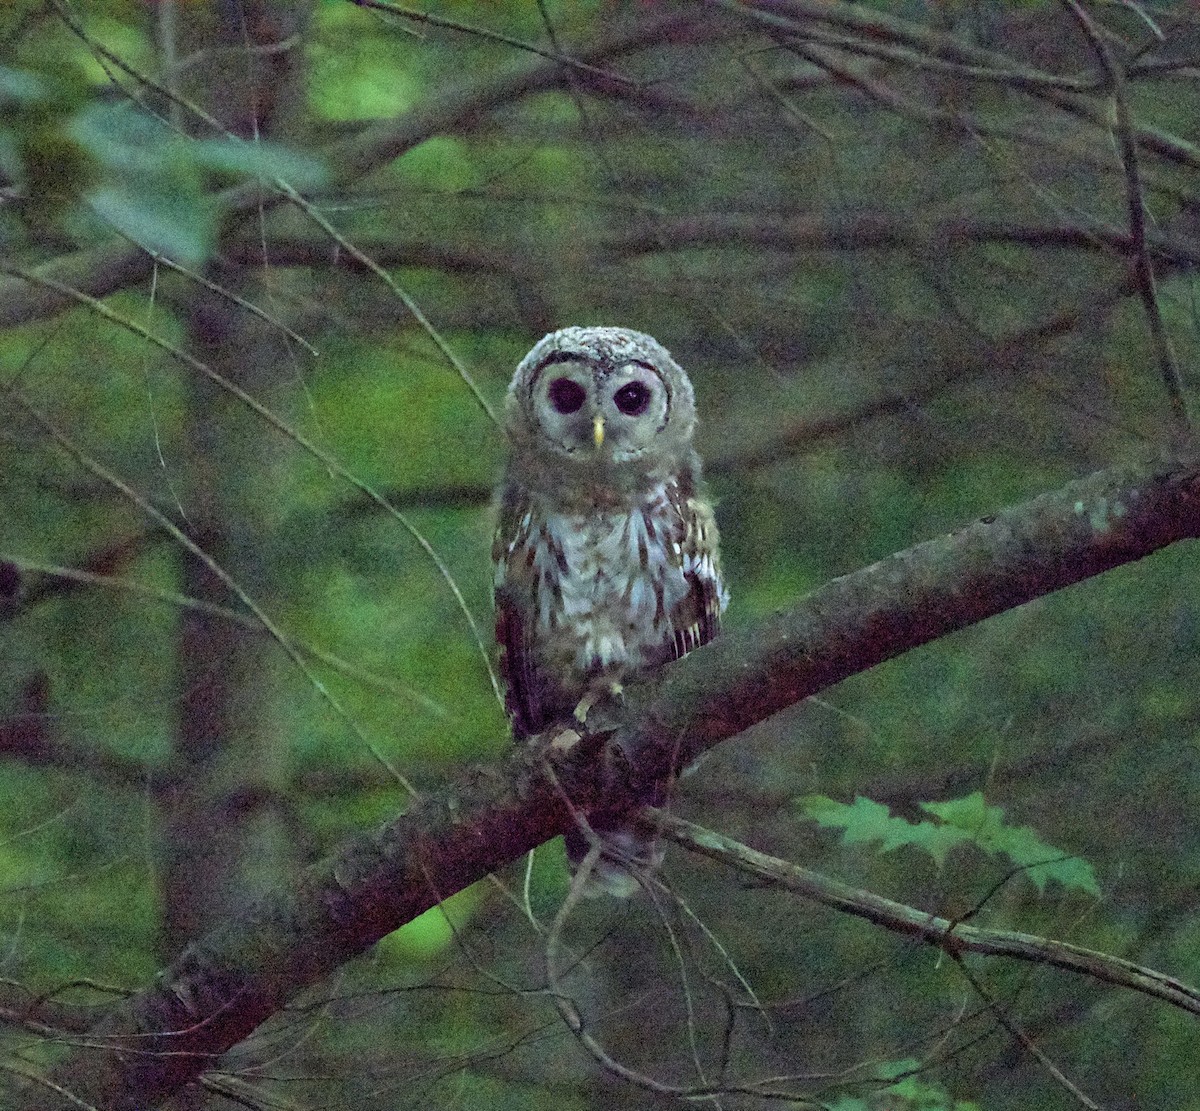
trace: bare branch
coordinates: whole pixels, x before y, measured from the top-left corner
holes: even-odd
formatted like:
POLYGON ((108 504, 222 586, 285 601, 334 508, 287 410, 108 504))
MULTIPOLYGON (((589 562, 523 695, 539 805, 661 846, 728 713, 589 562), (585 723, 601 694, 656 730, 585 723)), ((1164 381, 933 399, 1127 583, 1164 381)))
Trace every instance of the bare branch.
POLYGON ((963 976, 971 985, 997 1020, 1022 1047, 1034 1057, 1053 1079, 1089 1111, 1102 1111, 1099 1105, 1079 1089, 1007 1012, 966 965, 959 954, 952 954, 952 958, 963 976))
MULTIPOLYGON (((904 250, 923 251, 997 243, 1047 250, 1071 250, 1125 257, 1138 250, 1127 230, 1106 224, 1031 222, 965 216, 922 220, 912 212, 867 211, 850 214, 785 215, 760 212, 702 212, 658 219, 654 229, 637 229, 603 240, 579 243, 573 263, 583 273, 602 263, 636 256, 715 247, 753 252, 762 250, 835 252, 904 250)), ((533 277, 541 275, 537 266, 515 252, 477 242, 461 246, 441 242, 390 238, 357 239, 356 246, 379 265, 424 267, 449 273, 533 277)), ((323 239, 291 235, 272 239, 265 247, 260 240, 232 241, 224 251, 225 259, 245 264, 326 267, 368 271, 369 264, 323 239)), ((1200 266, 1200 248, 1183 238, 1147 230, 1142 244, 1156 260, 1200 266)))
POLYGON ((381 0, 347 0, 356 6, 382 12, 415 22, 459 32, 470 36, 503 44, 555 61, 560 64, 603 79, 624 84, 633 82, 617 73, 588 65, 568 55, 545 49, 535 44, 477 26, 381 0))
POLYGON ((1064 5, 1079 25, 1106 75, 1111 93, 1115 115, 1114 128, 1124 172, 1130 234, 1138 292, 1143 304, 1155 354, 1169 399, 1172 416, 1181 435, 1190 432, 1191 424, 1178 366, 1159 308, 1154 270, 1151 262, 1146 233, 1146 204, 1132 119, 1129 108, 1124 74, 1090 15, 1077 0, 1063 0, 1064 5))
POLYGON ((647 822, 670 839, 698 853, 844 913, 860 917, 898 933, 907 935, 956 957, 969 953, 1003 957, 1060 968, 1151 996, 1200 1017, 1200 990, 1154 969, 1108 954, 1057 940, 1023 933, 974 926, 928 913, 755 850, 728 837, 686 821, 659 809, 647 810, 647 822))
MULTIPOLYGON (((1002 71, 1012 68, 1012 62, 1005 55, 979 48, 945 34, 878 10, 824 0, 707 0, 708 5, 728 12, 748 22, 757 23, 769 33, 803 36, 811 25, 830 25, 873 42, 894 42, 941 60, 1002 71)), ((1021 87, 1032 95, 1097 127, 1108 130, 1109 124, 1103 111, 1088 98, 1055 87, 1057 82, 1035 70, 1025 69, 1021 87), (1032 80, 1040 75, 1050 79, 1044 81, 1032 80)), ((1200 167, 1200 150, 1187 141, 1151 128, 1132 128, 1132 141, 1165 161, 1194 168, 1200 167)))
POLYGON ((709 213, 662 221, 657 235, 637 232, 606 244, 606 249, 618 257, 653 252, 717 246, 755 250, 765 247, 783 251, 942 250, 949 246, 971 246, 986 243, 1002 243, 1042 250, 1074 250, 1128 256, 1143 252, 1181 263, 1200 265, 1200 251, 1194 244, 1160 233, 1144 234, 1139 244, 1123 229, 1103 224, 1037 223, 972 217, 924 220, 910 212, 865 211, 850 215, 784 216, 757 213, 749 214, 709 213))

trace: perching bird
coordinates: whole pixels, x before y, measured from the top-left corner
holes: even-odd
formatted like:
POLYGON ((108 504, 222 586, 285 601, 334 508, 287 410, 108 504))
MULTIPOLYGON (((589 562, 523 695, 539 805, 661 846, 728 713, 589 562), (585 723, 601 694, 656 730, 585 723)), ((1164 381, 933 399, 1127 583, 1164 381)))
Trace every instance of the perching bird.
MULTIPOLYGON (((506 422, 511 454, 499 493, 499 521, 493 549, 497 640, 515 737, 520 741, 557 723, 578 724, 591 708, 615 697, 625 679, 642 676, 714 638, 727 598, 719 569, 718 534, 712 510, 700 490, 700 464, 691 444, 696 421, 693 388, 686 374, 652 336, 617 327, 568 327, 544 337, 518 365, 506 399, 506 422)), ((652 868, 661 862, 661 848, 628 829, 599 829, 603 849, 584 891, 627 896, 639 886, 630 868, 652 868)), ((566 836, 568 859, 577 868, 591 845, 581 829, 566 836)))

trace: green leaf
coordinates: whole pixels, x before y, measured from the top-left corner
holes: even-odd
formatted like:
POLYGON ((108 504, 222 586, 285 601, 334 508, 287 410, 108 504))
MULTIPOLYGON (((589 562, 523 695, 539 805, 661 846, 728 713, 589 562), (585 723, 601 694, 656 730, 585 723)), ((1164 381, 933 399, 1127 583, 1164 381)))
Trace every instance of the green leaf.
POLYGON ((1100 890, 1090 863, 1047 844, 1031 827, 1005 825, 1003 808, 987 805, 980 791, 961 799, 920 804, 938 820, 913 823, 892 815, 885 805, 860 796, 851 804, 840 803, 823 796, 810 796, 802 800, 802 811, 824 828, 840 828, 845 845, 878 842, 882 853, 906 846, 923 850, 941 867, 949 850, 968 843, 991 857, 1006 856, 1042 890, 1051 878, 1066 887, 1098 898, 1100 890))
POLYGON ((146 249, 165 255, 183 265, 198 266, 209 256, 215 237, 215 223, 209 210, 195 197, 187 194, 175 195, 150 189, 140 190, 118 183, 91 191, 87 198, 93 211, 110 225, 146 249))
POLYGON ((896 1111, 981 1111, 975 1102, 955 1100, 942 1084, 921 1075, 923 1068, 921 1062, 912 1058, 879 1063, 875 1070, 879 1081, 884 1081, 899 1078, 893 1083, 874 1089, 875 1095, 869 1101, 860 1097, 843 1094, 833 1101, 826 1104, 830 1111, 868 1111, 872 1108, 885 1106, 896 1111))
POLYGON ((1076 889, 1097 897, 1101 894, 1090 863, 1045 843, 1032 828, 1027 826, 1014 827, 1005 825, 1003 808, 986 805, 982 792, 975 792, 962 799, 921 804, 921 808, 942 820, 946 825, 963 831, 975 845, 990 855, 1006 855, 1017 866, 1024 869, 1041 891, 1048 879, 1053 879, 1069 889, 1076 889))
POLYGON ((6 107, 10 104, 29 105, 47 99, 49 94, 48 87, 40 77, 29 71, 0 66, 0 108, 6 107))
POLYGON ((158 177, 169 171, 173 165, 183 141, 163 121, 125 104, 93 103, 76 114, 69 125, 69 132, 94 159, 114 173, 129 176, 158 177))
POLYGON ((226 173, 238 177, 254 177, 268 179, 280 178, 299 190, 317 189, 329 179, 327 168, 320 159, 272 142, 213 138, 192 143, 189 150, 196 164, 208 170, 226 173))
POLYGON ((884 1106, 895 1111, 981 1111, 976 1103, 955 1100, 939 1082, 922 1077, 922 1063, 913 1058, 881 1062, 875 1069, 878 1082, 897 1078, 895 1082, 879 1087, 872 1086, 873 1095, 871 1099, 843 1094, 825 1105, 830 1111, 865 1111, 884 1106))
POLYGON ((970 838, 961 831, 931 822, 911 823, 902 818, 892 816, 888 807, 859 795, 850 806, 821 796, 810 796, 802 801, 804 812, 824 828, 840 828, 843 832, 842 839, 845 844, 860 844, 880 841, 880 852, 889 852, 904 846, 916 847, 928 853, 941 867, 949 850, 970 838))

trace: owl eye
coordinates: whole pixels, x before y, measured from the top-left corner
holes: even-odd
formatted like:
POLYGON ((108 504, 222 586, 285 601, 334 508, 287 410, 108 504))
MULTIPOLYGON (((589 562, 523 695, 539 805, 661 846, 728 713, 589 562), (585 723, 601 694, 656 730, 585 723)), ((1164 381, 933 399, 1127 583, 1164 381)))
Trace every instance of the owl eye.
POLYGON ((651 396, 651 391, 644 383, 634 381, 627 384, 616 391, 613 399, 619 411, 626 416, 639 416, 647 410, 651 396))
POLYGON ((586 395, 586 391, 579 383, 567 378, 558 378, 551 382, 548 391, 548 397, 555 410, 562 414, 571 414, 577 412, 583 405, 586 395))

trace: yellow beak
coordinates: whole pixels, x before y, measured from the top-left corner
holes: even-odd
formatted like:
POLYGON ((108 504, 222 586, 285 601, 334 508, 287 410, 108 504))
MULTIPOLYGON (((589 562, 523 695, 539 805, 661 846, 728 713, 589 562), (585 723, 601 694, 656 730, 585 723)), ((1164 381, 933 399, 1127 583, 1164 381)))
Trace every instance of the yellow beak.
POLYGON ((604 420, 602 416, 597 415, 594 419, 593 429, 594 441, 596 448, 599 449, 603 444, 605 432, 604 420))

